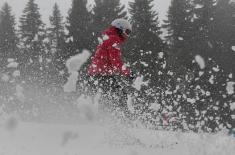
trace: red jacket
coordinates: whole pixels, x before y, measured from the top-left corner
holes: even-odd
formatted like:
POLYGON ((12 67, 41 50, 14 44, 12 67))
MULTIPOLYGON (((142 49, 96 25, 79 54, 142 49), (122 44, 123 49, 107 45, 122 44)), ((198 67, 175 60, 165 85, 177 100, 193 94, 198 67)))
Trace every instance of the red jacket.
POLYGON ((120 75, 129 76, 130 74, 130 69, 129 69, 125 67, 121 57, 122 57, 121 51, 119 47, 126 40, 120 36, 117 31, 115 27, 109 27, 103 34, 103 42, 98 46, 94 56, 92 57, 92 61, 89 67, 88 68, 88 73, 90 76, 94 76, 98 75, 105 76, 120 75))

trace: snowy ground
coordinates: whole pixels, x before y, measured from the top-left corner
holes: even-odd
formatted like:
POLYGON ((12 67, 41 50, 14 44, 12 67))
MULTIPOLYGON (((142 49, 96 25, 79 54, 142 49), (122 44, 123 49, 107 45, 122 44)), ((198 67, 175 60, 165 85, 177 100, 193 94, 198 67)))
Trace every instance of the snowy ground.
POLYGON ((44 124, 19 122, 14 119, 10 119, 0 125, 0 155, 158 155, 172 155, 170 154, 179 155, 231 155, 235 153, 235 138, 223 133, 217 134, 201 134, 187 133, 163 131, 157 131, 142 129, 132 129, 121 126, 114 123, 110 124, 91 123, 74 125, 44 124))
MULTIPOLYGON (((0 109, 0 155, 235 155, 235 137, 230 136, 225 132, 215 134, 176 132, 153 130, 144 129, 139 127, 134 129, 126 126, 122 123, 118 123, 102 113, 102 117, 98 109, 99 94, 94 99, 94 104, 92 104, 93 100, 90 97, 80 96, 74 104, 77 105, 78 110, 73 118, 77 122, 73 122, 72 118, 68 118, 69 122, 64 121, 63 124, 53 123, 49 120, 39 119, 45 123, 27 122, 18 121, 16 116, 12 116, 4 115, 4 111, 0 109), (46 124, 45 122, 51 122, 46 124)), ((70 75, 68 81, 64 87, 64 92, 72 92, 76 91, 77 71, 89 56, 89 52, 85 51, 83 53, 68 60, 67 65, 70 75)), ((24 95, 24 88, 19 86, 16 89, 16 95, 21 102, 23 102, 29 97, 24 95)), ((143 78, 139 77, 134 83, 133 87, 138 90, 144 85, 143 78)), ((205 67, 203 60, 200 56, 197 56, 196 60, 200 65, 201 69, 205 67)), ((235 91, 232 89, 233 81, 227 87, 228 93, 232 93, 235 91)), ((47 103, 47 109, 50 115, 54 115, 53 111, 51 111, 47 103)), ((62 116, 65 116, 74 110, 64 110, 67 112, 62 116)), ((3 81, 9 81, 8 76, 4 76, 3 81)), ((41 97, 39 103, 44 104, 41 97)), ((17 66, 14 62, 13 67, 17 66)), ((46 116, 41 118, 47 118, 46 116)))

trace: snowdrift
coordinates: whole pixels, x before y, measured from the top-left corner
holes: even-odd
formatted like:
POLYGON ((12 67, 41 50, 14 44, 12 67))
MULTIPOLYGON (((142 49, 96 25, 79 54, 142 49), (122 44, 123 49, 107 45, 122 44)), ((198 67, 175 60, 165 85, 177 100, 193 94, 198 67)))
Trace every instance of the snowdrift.
POLYGON ((127 128, 127 127, 113 123, 109 124, 91 123, 76 125, 42 124, 17 122, 19 121, 12 118, 1 124, 0 129, 0 154, 7 155, 52 155, 157 155, 155 154, 164 155, 172 155, 170 154, 179 155, 231 155, 235 153, 235 138, 231 137, 224 133, 214 134, 201 134, 177 132, 157 131, 142 129, 127 128))

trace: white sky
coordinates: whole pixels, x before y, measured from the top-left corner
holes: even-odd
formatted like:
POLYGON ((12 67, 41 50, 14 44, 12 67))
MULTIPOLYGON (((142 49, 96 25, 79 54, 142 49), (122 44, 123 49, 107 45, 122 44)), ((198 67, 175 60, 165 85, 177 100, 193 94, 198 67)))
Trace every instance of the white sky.
MULTIPOLYGON (((57 2, 61 11, 63 16, 66 17, 67 17, 67 13, 69 9, 71 6, 71 1, 73 0, 35 0, 37 4, 38 4, 40 9, 40 13, 42 14, 42 19, 44 23, 49 23, 49 17, 51 14, 54 3, 57 2)), ((2 4, 3 6, 4 2, 8 2, 12 8, 13 14, 17 15, 16 16, 17 21, 22 14, 22 12, 28 0, 0 0, 0 6, 2 9, 2 4)), ((156 0, 154 1, 156 8, 155 8, 159 15, 160 20, 164 19, 166 15, 167 10, 171 0, 156 0)), ((126 5, 127 5, 129 1, 134 1, 132 0, 121 0, 122 3, 126 5)), ((93 0, 88 0, 88 1, 91 5, 93 2, 93 0)))

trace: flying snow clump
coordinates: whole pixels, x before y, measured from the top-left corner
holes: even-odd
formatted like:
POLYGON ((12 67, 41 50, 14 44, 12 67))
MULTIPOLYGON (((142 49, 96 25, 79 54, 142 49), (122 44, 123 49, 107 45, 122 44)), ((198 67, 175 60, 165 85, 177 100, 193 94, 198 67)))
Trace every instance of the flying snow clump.
POLYGON ((18 67, 18 63, 16 62, 10 62, 7 66, 7 68, 17 68, 18 67))
POLYGON ((231 48, 234 52, 235 50, 235 46, 232 46, 231 48))
POLYGON ((197 62, 200 67, 200 69, 205 69, 205 62, 203 58, 204 57, 199 56, 201 55, 196 55, 195 58, 196 63, 197 62))
POLYGON ((230 94, 228 95, 234 94, 234 88, 235 82, 228 82, 227 85, 226 89, 228 94, 230 94))
POLYGON ((183 37, 178 37, 178 41, 179 39, 180 41, 184 40, 183 37))
POLYGON ((231 103, 230 104, 230 108, 231 110, 235 110, 235 102, 231 103))
POLYGON ((78 78, 78 72, 84 63, 87 62, 87 61, 90 56, 90 52, 87 50, 83 50, 83 52, 82 53, 72 57, 71 58, 67 60, 66 65, 67 68, 69 73, 70 73, 70 75, 67 82, 64 86, 64 91, 67 92, 72 92, 76 91, 76 85, 78 78))
POLYGON ((157 103, 152 103, 150 107, 150 109, 154 110, 155 111, 159 111, 161 109, 161 105, 157 103))
POLYGON ((90 52, 87 50, 83 50, 83 52, 79 54, 74 56, 67 60, 66 65, 66 66, 68 69, 69 73, 71 73, 79 71, 82 66, 86 61, 87 63, 87 59, 90 57, 90 52))
POLYGON ((143 85, 147 85, 146 86, 148 85, 148 81, 144 82, 144 77, 142 76, 138 77, 137 77, 132 86, 136 89, 139 90, 140 90, 143 85))
POLYGON ((158 57, 162 59, 164 57, 164 53, 163 52, 159 52, 158 56, 160 56, 158 57))
POLYGON ((21 71, 17 70, 15 71, 14 71, 12 75, 14 76, 12 77, 19 77, 20 76, 20 72, 21 71))

